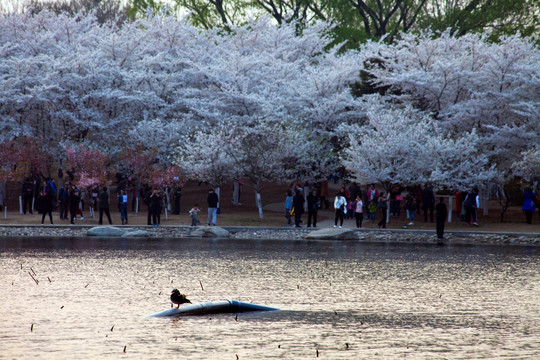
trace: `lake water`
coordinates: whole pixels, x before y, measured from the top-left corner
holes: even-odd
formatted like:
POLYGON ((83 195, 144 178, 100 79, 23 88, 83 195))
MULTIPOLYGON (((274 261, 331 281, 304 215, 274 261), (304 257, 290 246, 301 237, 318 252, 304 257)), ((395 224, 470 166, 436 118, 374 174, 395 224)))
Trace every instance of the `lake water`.
POLYGON ((0 239, 0 359, 100 359, 126 357, 141 359, 312 359, 317 357, 327 359, 475 359, 540 358, 540 248, 520 246, 424 245, 318 241, 206 240, 5 239, 0 239), (169 318, 149 318, 145 316, 170 308, 169 294, 176 287, 194 302, 231 299, 279 308, 282 311, 169 318))

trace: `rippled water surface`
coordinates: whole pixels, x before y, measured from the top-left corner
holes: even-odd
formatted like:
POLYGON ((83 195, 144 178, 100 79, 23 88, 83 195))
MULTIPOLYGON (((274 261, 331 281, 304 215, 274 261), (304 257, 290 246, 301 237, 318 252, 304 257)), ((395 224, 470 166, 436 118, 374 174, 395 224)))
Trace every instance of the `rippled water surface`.
POLYGON ((0 239, 0 358, 33 359, 118 358, 122 356, 149 359, 311 359, 316 357, 330 359, 473 359, 540 358, 540 248, 512 246, 449 246, 344 242, 271 241, 249 240, 184 240, 0 239), (176 286, 194 302, 232 299, 280 308, 282 311, 176 318, 149 318, 145 316, 170 308, 169 294, 176 286))

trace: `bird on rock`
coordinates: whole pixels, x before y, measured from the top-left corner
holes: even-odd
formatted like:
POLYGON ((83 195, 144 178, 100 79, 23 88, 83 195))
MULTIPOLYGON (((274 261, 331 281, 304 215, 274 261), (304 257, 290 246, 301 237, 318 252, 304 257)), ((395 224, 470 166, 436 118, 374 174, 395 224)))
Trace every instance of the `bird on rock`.
POLYGON ((181 294, 178 289, 173 289, 173 290, 170 297, 172 303, 178 305, 177 307, 178 309, 181 304, 190 303, 191 305, 191 301, 188 299, 187 298, 185 294, 181 294))

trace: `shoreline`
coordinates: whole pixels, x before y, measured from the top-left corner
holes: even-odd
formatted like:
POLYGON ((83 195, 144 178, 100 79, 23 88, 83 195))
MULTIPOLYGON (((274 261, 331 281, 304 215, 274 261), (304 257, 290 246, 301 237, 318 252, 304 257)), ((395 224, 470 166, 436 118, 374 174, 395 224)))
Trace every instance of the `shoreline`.
MULTIPOLYGON (((360 228, 342 228, 354 232, 354 239, 329 239, 323 241, 348 241, 425 244, 447 245, 456 244, 481 245, 511 245, 540 246, 540 233, 516 233, 456 231, 450 230, 445 232, 445 238, 441 240, 437 238, 434 230, 383 229, 385 230, 360 228)), ((87 225, 1 225, 0 230, 0 238, 96 238, 96 236, 88 236, 86 231, 97 226, 87 225)), ((230 234, 230 238, 222 238, 222 240, 233 239, 276 240, 293 240, 316 241, 311 239, 305 239, 306 235, 316 230, 312 228, 268 227, 253 227, 223 226, 230 234)), ((127 229, 142 230, 148 232, 151 236, 135 238, 139 240, 168 238, 177 239, 190 238, 189 233, 194 227, 182 225, 165 225, 159 226, 137 225, 131 226, 125 225, 113 227, 127 229)))

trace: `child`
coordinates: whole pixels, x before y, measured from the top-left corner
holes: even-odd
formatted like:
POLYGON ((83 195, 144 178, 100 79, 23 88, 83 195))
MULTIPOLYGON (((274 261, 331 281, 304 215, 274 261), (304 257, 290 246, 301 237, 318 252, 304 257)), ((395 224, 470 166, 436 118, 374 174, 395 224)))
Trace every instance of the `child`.
POLYGON ((356 198, 356 202, 355 209, 354 213, 355 213, 356 224, 357 228, 361 228, 362 227, 363 215, 363 202, 360 195, 359 194, 356 198))
POLYGON ((345 217, 347 219, 352 219, 354 218, 354 214, 355 206, 356 205, 355 201, 351 200, 347 202, 347 213, 345 217))
POLYGON ((368 207, 369 212, 369 216, 372 223, 374 223, 377 209, 377 202, 374 200, 372 200, 369 205, 369 209, 368 207))
POLYGON ((192 220, 191 226, 197 226, 199 223, 199 219, 198 221, 197 215, 201 210, 198 204, 195 204, 193 208, 189 210, 189 214, 192 220))

